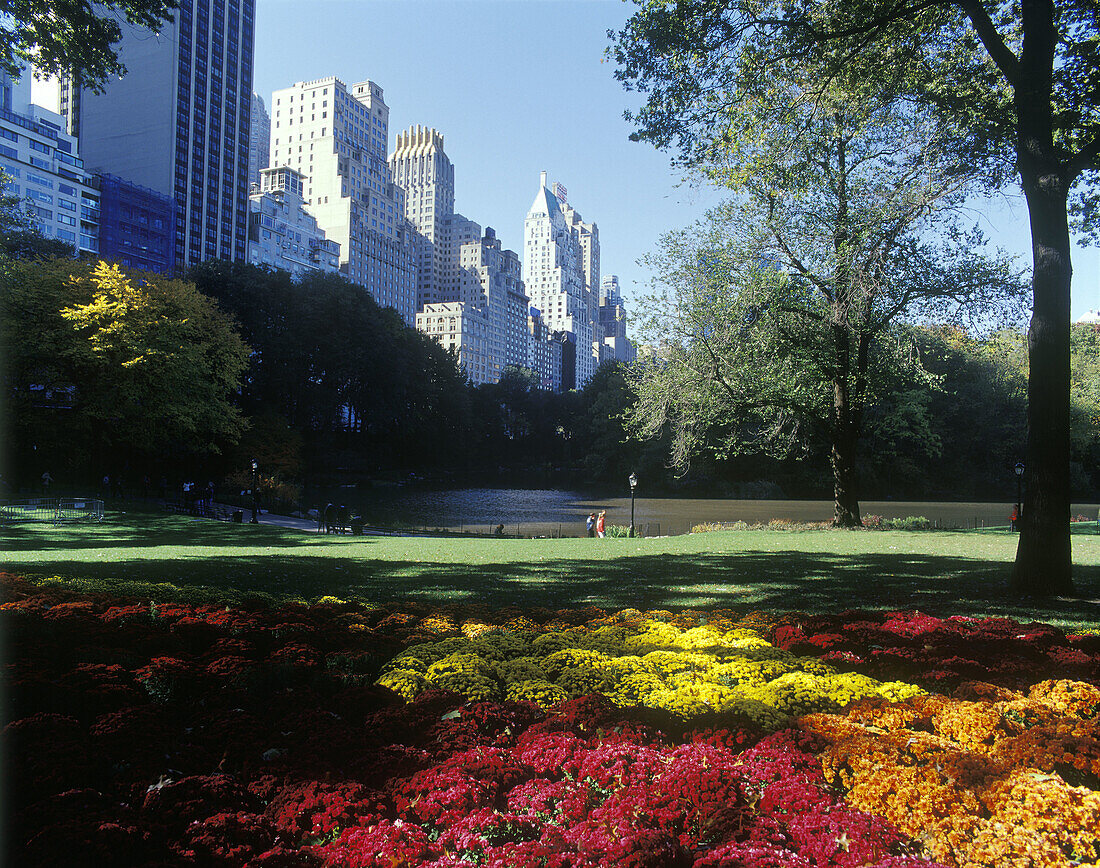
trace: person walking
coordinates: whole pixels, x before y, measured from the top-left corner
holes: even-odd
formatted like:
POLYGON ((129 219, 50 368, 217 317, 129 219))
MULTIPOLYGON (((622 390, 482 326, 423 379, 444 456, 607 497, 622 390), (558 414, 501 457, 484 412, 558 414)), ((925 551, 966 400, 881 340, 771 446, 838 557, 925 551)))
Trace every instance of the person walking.
POLYGON ((596 530, 596 534, 598 538, 604 538, 606 529, 605 520, 606 512, 602 509, 598 515, 595 526, 596 530))
POLYGON ((597 517, 595 513, 590 513, 586 522, 586 527, 587 537, 591 538, 595 538, 595 529, 597 517))

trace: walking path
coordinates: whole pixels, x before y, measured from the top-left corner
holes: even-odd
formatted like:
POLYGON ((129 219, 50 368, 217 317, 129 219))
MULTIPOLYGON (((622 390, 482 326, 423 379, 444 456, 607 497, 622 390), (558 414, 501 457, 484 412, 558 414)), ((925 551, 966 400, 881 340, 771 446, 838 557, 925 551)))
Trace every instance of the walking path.
MULTIPOLYGON (((264 511, 257 517, 258 523, 283 527, 316 534, 319 530, 317 521, 313 519, 275 514, 264 511)), ((246 509, 244 521, 248 522, 251 516, 251 511, 246 509)))

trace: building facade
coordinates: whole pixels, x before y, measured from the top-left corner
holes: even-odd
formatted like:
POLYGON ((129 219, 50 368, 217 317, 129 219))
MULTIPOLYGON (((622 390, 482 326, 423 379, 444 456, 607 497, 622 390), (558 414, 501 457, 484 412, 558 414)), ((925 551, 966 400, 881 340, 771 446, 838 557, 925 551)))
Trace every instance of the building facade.
POLYGON ((177 204, 174 198, 110 174, 93 176, 92 182, 99 190, 101 204, 99 246, 100 255, 103 259, 118 261, 123 265, 151 272, 166 273, 173 271, 176 259, 175 251, 177 204))
POLYGON ((528 367, 527 298, 523 291, 520 262, 514 251, 503 249, 492 228, 486 228, 484 236, 461 245, 457 299, 426 304, 417 314, 416 328, 456 353, 458 360, 470 382, 477 384, 498 382, 507 366, 528 367))
POLYGON ((605 275, 601 283, 598 315, 601 361, 610 360, 628 364, 636 360, 636 350, 626 333, 627 319, 617 275, 605 275))
POLYGON ((99 253, 100 197, 83 165, 75 138, 67 133, 61 116, 31 102, 30 73, 17 80, 0 70, 0 168, 7 177, 5 192, 25 200, 27 209, 43 235, 64 242, 76 252, 99 253))
POLYGON ((528 334, 527 346, 528 356, 526 367, 535 373, 540 388, 551 391, 562 391, 562 345, 549 328, 539 308, 529 307, 527 320, 528 334))
POLYGON ((479 372, 480 379, 470 378, 475 382, 498 382, 507 366, 527 366, 527 322, 528 300, 523 288, 520 262, 515 251, 503 249, 492 228, 487 227, 483 237, 463 244, 460 250, 460 300, 468 306, 483 309, 488 322, 488 343, 485 368, 479 372))
POLYGON ((311 272, 339 273, 340 249, 338 243, 327 239, 314 217, 304 208, 303 179, 300 173, 288 167, 260 169, 260 189, 250 196, 249 260, 252 264, 286 270, 297 280, 311 272))
POLYGON ((129 72, 120 79, 112 80, 99 95, 62 81, 60 104, 71 134, 78 136, 87 167, 173 197, 177 203, 175 249, 177 268, 210 259, 247 261, 249 179, 248 174, 255 0, 182 0, 157 33, 122 23, 123 38, 114 46, 129 72))
MULTIPOLYGON (((577 214, 560 200, 546 185, 546 172, 540 176, 540 187, 525 219, 524 240, 523 281, 532 306, 539 311, 542 320, 550 332, 569 333, 575 352, 574 364, 564 366, 560 388, 565 390, 583 388, 594 374, 596 364, 592 351, 594 336, 591 291, 586 287, 585 256, 577 226, 582 222, 577 214)), ((598 234, 595 245, 588 245, 598 258, 598 234)), ((598 275, 598 261, 594 271, 598 275)))
POLYGON ((249 162, 248 175, 250 192, 260 185, 260 170, 268 166, 270 147, 271 121, 263 100, 259 95, 253 93, 251 99, 249 145, 249 162))
POLYGON ((270 167, 288 166, 302 174, 305 204, 328 239, 340 245, 340 272, 353 282, 366 288, 382 306, 394 308, 409 326, 416 324, 416 271, 415 248, 405 216, 404 192, 392 179, 386 157, 389 110, 384 101, 382 88, 370 80, 348 87, 336 77, 327 77, 276 91, 272 97, 270 167))
POLYGON ((435 130, 416 125, 397 135, 395 147, 388 160, 395 183, 405 191, 405 217, 417 232, 417 280, 416 301, 418 310, 429 304, 453 300, 457 293, 456 259, 450 237, 454 212, 454 167, 444 151, 444 137, 435 130))
MULTIPOLYGON (((575 234, 579 248, 580 269, 583 282, 583 292, 584 300, 587 305, 589 322, 595 325, 598 321, 599 296, 601 287, 601 256, 598 226, 594 223, 585 223, 578 212, 568 203, 566 189, 555 182, 553 189, 562 209, 563 215, 575 234)), ((598 329, 594 329, 594 353, 598 355, 599 338, 598 329)))

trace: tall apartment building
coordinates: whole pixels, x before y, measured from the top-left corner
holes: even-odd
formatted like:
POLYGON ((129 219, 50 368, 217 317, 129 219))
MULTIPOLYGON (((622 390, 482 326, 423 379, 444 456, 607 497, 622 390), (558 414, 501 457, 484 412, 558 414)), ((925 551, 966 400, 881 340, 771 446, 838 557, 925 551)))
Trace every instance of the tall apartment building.
POLYGON ((405 192, 405 217, 417 232, 417 284, 416 301, 418 311, 425 305, 452 299, 456 289, 456 278, 453 246, 450 242, 451 218, 454 213, 454 167, 443 150, 444 137, 435 130, 416 125, 397 135, 394 151, 389 155, 389 164, 394 180, 405 192))
POLYGON ((588 306, 588 317, 590 322, 594 323, 598 321, 598 309, 601 284, 601 257, 598 225, 584 222, 580 214, 568 203, 566 190, 560 183, 555 183, 552 189, 562 208, 563 216, 573 229, 580 247, 580 266, 584 284, 583 293, 588 306))
POLYGON ((101 95, 80 88, 71 81, 62 82, 61 107, 71 134, 78 136, 85 163, 90 170, 108 173, 174 198, 178 206, 175 229, 176 266, 186 266, 209 259, 246 261, 248 224, 248 172, 255 0, 182 0, 158 33, 121 23, 123 37, 115 47, 128 72, 120 79, 110 81, 101 95))
POLYGON ((17 80, 0 70, 0 168, 7 177, 5 192, 23 199, 43 235, 59 240, 71 246, 75 252, 97 252, 100 214, 100 195, 84 168, 75 138, 64 131, 61 116, 31 102, 30 74, 26 73, 17 80))
POLYGON ((287 166, 302 173, 306 206, 328 239, 340 244, 340 271, 351 281, 365 287, 381 305, 394 308, 409 326, 414 325, 416 310, 416 274, 415 249, 406 223, 404 192, 392 179, 386 157, 388 130, 388 108, 384 101, 382 88, 370 80, 356 84, 350 89, 340 80, 331 76, 276 91, 272 97, 271 167, 287 166))
POLYGON ((260 186, 260 170, 268 166, 270 146, 271 121, 263 100, 259 95, 253 93, 251 99, 249 143, 249 165, 248 172, 250 193, 253 186, 260 186))
MULTIPOLYGON (((526 367, 528 362, 527 333, 527 298, 523 291, 519 259, 514 251, 503 249, 492 228, 487 227, 483 236, 462 244, 457 274, 459 286, 454 298, 424 305, 416 316, 416 328, 456 352, 467 378, 474 383, 498 382, 506 366, 526 367)), ((461 228, 465 234, 477 225, 465 220, 461 228)))
POLYGON ((562 345, 548 327, 539 309, 531 305, 528 311, 527 325, 528 329, 528 339, 527 343, 528 357, 526 367, 535 373, 540 388, 550 391, 561 391, 563 385, 562 378, 562 345))
MULTIPOLYGON (((542 172, 539 190, 525 220, 524 237, 523 281, 532 306, 540 312, 542 320, 551 332, 564 332, 571 336, 568 340, 575 350, 575 365, 565 365, 561 389, 583 388, 595 372, 596 362, 592 351, 594 336, 592 299, 585 267, 586 253, 581 241, 580 225, 584 225, 575 211, 561 201, 546 185, 546 173, 542 172)), ((588 273, 598 275, 598 236, 592 223, 588 251, 589 258, 595 257, 594 269, 589 265, 588 273)))
POLYGON ((303 180, 300 173, 288 167, 263 168, 260 172, 260 188, 250 196, 250 224, 249 261, 253 264, 286 270, 297 280, 314 270, 333 274, 339 271, 340 253, 339 244, 326 238, 314 217, 304 209, 303 180))
POLYGON ((636 350, 626 333, 627 318, 621 294, 618 277, 612 274, 603 277, 600 290, 598 316, 601 360, 611 360, 629 364, 636 359, 636 350))
POLYGON ((489 325, 487 350, 482 382, 497 382, 507 366, 524 367, 527 363, 527 322, 528 300, 523 287, 520 261, 515 251, 503 249, 492 228, 487 227, 483 237, 463 244, 460 250, 460 300, 471 308, 475 307, 485 311, 489 325))

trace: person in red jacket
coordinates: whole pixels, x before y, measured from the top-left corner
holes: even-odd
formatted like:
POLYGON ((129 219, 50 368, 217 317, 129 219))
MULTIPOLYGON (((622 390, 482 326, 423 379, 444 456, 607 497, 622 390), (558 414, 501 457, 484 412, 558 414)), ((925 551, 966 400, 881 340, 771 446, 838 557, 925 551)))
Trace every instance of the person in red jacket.
POLYGON ((605 523, 605 511, 601 510, 598 515, 596 523, 596 534, 598 538, 604 538, 606 526, 605 523))

